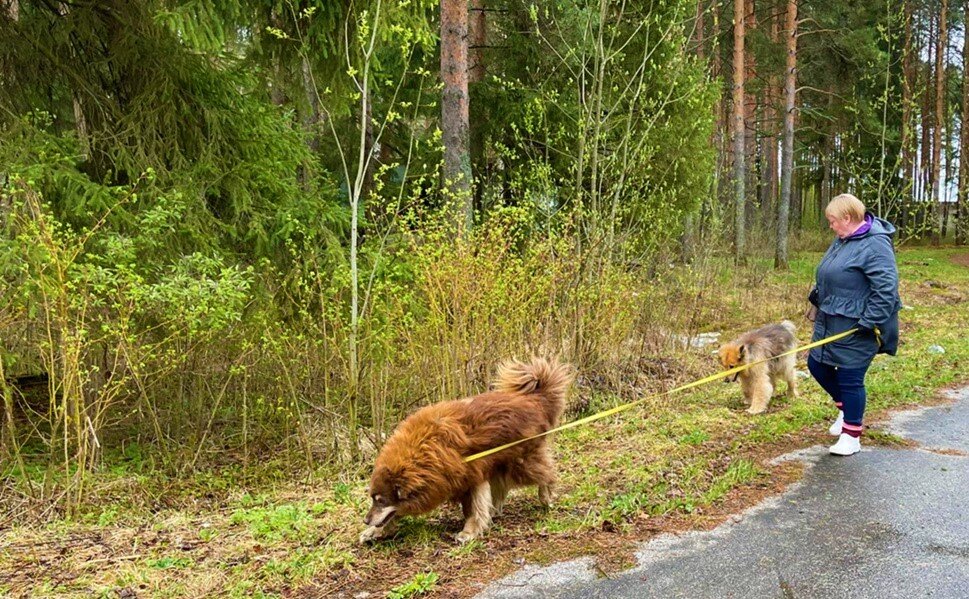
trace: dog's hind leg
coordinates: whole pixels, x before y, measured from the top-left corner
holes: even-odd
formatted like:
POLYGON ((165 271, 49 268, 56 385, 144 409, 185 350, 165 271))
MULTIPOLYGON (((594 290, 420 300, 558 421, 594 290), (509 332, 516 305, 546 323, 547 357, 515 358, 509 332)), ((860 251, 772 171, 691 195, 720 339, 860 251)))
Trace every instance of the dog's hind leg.
POLYGON ((553 484, 549 483, 547 484, 539 484, 538 489, 538 496, 540 504, 546 508, 550 508, 554 500, 553 484))
POLYGON ((798 397, 796 369, 796 361, 794 356, 792 355, 785 364, 784 374, 787 386, 787 390, 786 392, 789 399, 795 399, 798 397))
POLYGON ((543 445, 525 458, 514 474, 516 481, 523 485, 529 485, 534 484, 538 486, 538 494, 539 502, 545 507, 549 507, 554 499, 553 489, 557 479, 555 466, 547 446, 543 445))
POLYGON ((510 485, 510 481, 503 475, 497 475, 490 479, 492 507, 492 516, 501 515, 503 507, 510 485))
POLYGON ((465 543, 476 538, 486 531, 491 522, 492 502, 491 486, 488 481, 484 481, 474 488, 471 493, 468 501, 462 501, 466 520, 463 530, 457 536, 458 542, 465 543))

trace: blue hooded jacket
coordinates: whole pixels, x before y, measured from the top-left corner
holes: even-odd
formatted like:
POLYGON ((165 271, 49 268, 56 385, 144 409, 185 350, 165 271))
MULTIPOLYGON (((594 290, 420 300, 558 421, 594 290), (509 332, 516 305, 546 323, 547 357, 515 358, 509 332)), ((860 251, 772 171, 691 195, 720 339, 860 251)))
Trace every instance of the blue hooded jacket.
POLYGON ((846 368, 867 367, 877 353, 896 354, 899 332, 898 313, 902 306, 898 289, 898 273, 892 238, 897 229, 887 221, 866 213, 871 223, 870 229, 863 233, 835 239, 817 267, 815 285, 808 299, 818 308, 813 334, 814 341, 857 327, 866 329, 842 339, 810 350, 813 359, 826 364, 846 368), (880 343, 874 332, 876 327, 880 334, 880 343))

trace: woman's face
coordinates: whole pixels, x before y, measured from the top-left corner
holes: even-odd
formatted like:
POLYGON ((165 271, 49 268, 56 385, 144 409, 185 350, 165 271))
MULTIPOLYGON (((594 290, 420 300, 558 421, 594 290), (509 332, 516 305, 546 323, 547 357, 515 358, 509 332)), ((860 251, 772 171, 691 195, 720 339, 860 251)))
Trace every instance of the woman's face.
POLYGON ((830 228, 838 237, 843 239, 848 236, 856 230, 860 224, 852 221, 850 216, 839 217, 829 214, 825 214, 830 228))

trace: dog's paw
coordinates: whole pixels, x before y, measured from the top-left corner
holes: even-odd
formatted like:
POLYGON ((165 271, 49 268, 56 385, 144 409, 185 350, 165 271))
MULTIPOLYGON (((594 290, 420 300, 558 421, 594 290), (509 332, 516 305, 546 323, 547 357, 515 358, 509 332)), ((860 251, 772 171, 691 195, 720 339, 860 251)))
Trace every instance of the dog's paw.
POLYGON ((746 411, 748 414, 755 415, 764 413, 766 410, 766 408, 761 408, 757 409, 753 408, 748 408, 746 411))
POLYGON ((461 544, 465 544, 476 539, 478 536, 477 534, 467 531, 462 531, 457 534, 455 538, 457 542, 461 544))
POLYGON ((538 496, 539 502, 543 509, 550 509, 555 500, 555 495, 551 488, 546 486, 540 486, 538 490, 538 496))

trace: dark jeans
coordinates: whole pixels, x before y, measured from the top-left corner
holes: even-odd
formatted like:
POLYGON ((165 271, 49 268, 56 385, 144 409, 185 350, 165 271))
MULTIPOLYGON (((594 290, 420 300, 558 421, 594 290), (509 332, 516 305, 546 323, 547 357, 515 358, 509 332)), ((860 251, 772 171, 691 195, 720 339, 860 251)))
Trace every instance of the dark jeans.
POLYGON ((861 426, 866 403, 866 390, 863 382, 869 366, 849 369, 827 365, 809 357, 808 362, 808 368, 812 376, 831 397, 835 403, 840 403, 844 414, 844 421, 849 424, 861 426))

